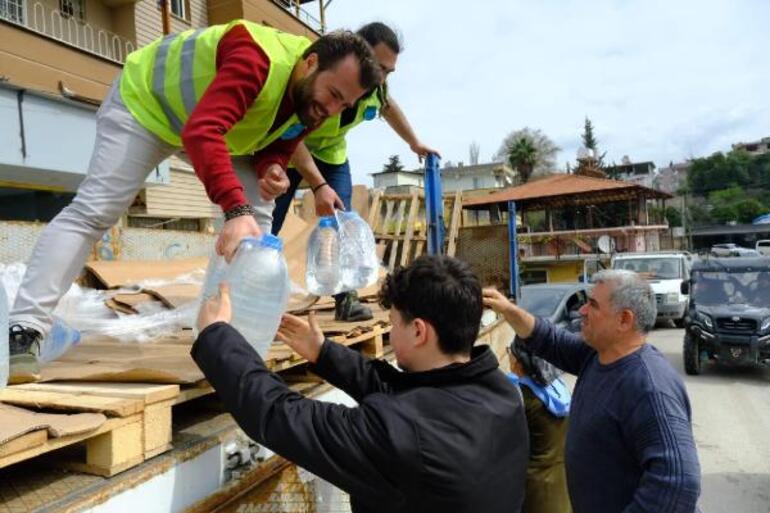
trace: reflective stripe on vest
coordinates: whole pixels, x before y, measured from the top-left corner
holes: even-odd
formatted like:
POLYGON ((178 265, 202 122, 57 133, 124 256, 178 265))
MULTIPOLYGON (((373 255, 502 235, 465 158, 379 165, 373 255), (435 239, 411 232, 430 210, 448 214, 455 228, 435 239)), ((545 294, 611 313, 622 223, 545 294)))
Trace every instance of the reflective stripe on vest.
POLYGON ((286 33, 243 20, 235 20, 228 24, 187 31, 159 39, 129 55, 121 75, 120 94, 126 107, 140 124, 166 142, 177 147, 182 146, 181 134, 185 124, 192 114, 198 102, 217 74, 216 57, 219 41, 234 26, 243 26, 269 59, 269 70, 260 91, 245 113, 223 136, 231 155, 248 155, 260 150, 279 137, 298 120, 296 112, 279 127, 273 128, 278 110, 295 66, 310 42, 307 38, 286 33))
MULTIPOLYGON (((158 101, 172 129, 177 135, 181 134, 183 124, 171 107, 170 102, 166 95, 165 90, 166 73, 168 64, 168 53, 170 46, 181 34, 173 34, 165 37, 159 46, 156 54, 153 69, 152 90, 153 94, 158 101)), ((197 103, 193 73, 193 65, 195 54, 195 43, 198 36, 202 33, 204 29, 198 29, 183 42, 181 54, 181 76, 179 81, 182 99, 186 114, 188 119, 197 103)))

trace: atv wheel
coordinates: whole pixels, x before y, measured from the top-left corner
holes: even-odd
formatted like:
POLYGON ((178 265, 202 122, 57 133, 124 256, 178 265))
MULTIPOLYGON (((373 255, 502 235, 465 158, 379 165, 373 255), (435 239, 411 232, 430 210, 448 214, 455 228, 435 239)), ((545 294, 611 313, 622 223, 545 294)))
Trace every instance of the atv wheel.
POLYGON ((700 356, 699 343, 690 334, 686 333, 684 337, 684 342, 683 355, 685 372, 689 375, 699 375, 702 370, 702 366, 700 356))

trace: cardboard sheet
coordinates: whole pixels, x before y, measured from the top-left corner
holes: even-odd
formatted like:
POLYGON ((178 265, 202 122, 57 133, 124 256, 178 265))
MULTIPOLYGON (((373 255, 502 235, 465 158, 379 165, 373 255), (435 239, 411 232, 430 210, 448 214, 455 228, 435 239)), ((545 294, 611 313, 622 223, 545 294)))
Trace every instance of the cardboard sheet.
POLYGON ((192 384, 204 379, 203 375, 190 356, 192 333, 188 331, 178 337, 163 337, 152 343, 139 344, 123 343, 103 337, 88 337, 58 360, 44 365, 41 371, 41 381, 101 381, 192 384))
POLYGON ((107 420, 104 414, 98 413, 59 414, 43 413, 0 403, 0 445, 34 431, 43 429, 47 430, 49 439, 85 433, 97 429, 107 420))
POLYGON ((178 277, 201 269, 205 271, 208 261, 206 257, 188 259, 157 261, 92 261, 87 263, 85 269, 88 282, 94 281, 102 288, 108 289, 131 285, 150 280, 166 280, 170 281, 178 277))

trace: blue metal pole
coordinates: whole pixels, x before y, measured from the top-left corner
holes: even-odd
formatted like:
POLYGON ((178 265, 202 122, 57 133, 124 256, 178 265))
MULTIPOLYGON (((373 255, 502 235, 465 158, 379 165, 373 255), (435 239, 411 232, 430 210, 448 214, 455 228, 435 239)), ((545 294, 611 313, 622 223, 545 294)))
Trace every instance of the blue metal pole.
POLYGON ((510 260, 509 267, 510 276, 509 289, 510 296, 515 298, 518 303, 520 295, 519 273, 518 256, 517 228, 516 221, 516 206, 514 201, 508 201, 508 227, 509 249, 509 256, 510 260))
POLYGON ((425 195, 427 231, 427 246, 428 254, 435 255, 443 254, 444 250, 444 232, 443 201, 441 178, 439 164, 439 157, 434 154, 429 154, 426 159, 425 174, 425 195))

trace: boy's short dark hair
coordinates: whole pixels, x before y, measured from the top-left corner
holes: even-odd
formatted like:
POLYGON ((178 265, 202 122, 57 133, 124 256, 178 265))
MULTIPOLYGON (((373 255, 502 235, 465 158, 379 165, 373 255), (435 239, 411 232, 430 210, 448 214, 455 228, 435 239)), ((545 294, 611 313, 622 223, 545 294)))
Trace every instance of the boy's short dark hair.
POLYGON ((334 67, 343 59, 349 55, 354 55, 359 64, 360 69, 359 84, 363 89, 369 91, 380 85, 383 80, 381 68, 375 57, 369 44, 360 36, 350 31, 340 30, 325 34, 313 42, 303 53, 303 58, 307 58, 310 54, 315 53, 318 57, 318 71, 321 72, 334 67))
POLYGON ((446 354, 469 354, 477 338, 483 309, 481 287, 478 279, 466 263, 451 257, 443 256, 421 256, 407 267, 397 269, 386 277, 377 297, 381 306, 387 309, 393 306, 407 322, 419 318, 430 323, 437 332, 440 350, 446 354))

